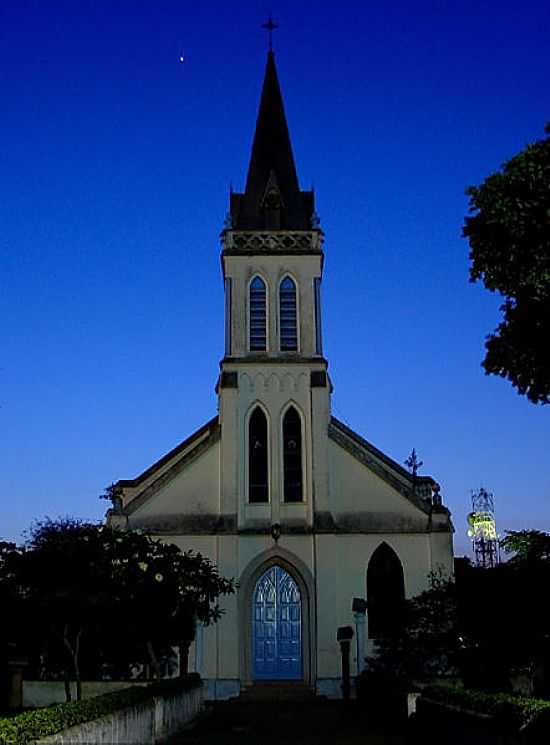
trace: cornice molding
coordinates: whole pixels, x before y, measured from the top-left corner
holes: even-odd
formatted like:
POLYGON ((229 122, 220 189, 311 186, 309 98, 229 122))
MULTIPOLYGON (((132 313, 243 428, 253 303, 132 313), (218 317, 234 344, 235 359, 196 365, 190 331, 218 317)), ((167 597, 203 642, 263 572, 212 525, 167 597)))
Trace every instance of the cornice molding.
MULTIPOLYGON (((410 517, 392 513, 374 513, 366 512, 333 514, 329 512, 315 512, 313 524, 298 520, 284 521, 281 525, 281 536, 318 535, 385 534, 422 534, 438 532, 452 532, 452 527, 447 521, 434 524, 429 516, 410 517)), ((237 514, 222 515, 199 513, 197 514, 153 515, 145 517, 130 517, 128 528, 133 529, 141 529, 151 534, 166 535, 205 535, 266 536, 271 535, 272 529, 271 519, 253 521, 241 528, 237 528, 237 514)))

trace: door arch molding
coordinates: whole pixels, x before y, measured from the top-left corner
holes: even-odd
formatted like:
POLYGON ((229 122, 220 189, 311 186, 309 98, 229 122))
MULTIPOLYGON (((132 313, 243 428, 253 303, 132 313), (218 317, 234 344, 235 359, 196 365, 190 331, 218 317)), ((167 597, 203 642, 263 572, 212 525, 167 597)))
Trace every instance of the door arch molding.
POLYGON ((240 676, 241 684, 251 683, 253 679, 252 636, 253 601, 255 588, 258 580, 269 568, 276 565, 285 570, 294 580, 298 586, 301 595, 303 680, 312 686, 315 682, 316 675, 315 656, 316 642, 315 587, 312 573, 301 559, 282 547, 275 546, 251 560, 240 576, 238 594, 238 612, 240 635, 240 676))

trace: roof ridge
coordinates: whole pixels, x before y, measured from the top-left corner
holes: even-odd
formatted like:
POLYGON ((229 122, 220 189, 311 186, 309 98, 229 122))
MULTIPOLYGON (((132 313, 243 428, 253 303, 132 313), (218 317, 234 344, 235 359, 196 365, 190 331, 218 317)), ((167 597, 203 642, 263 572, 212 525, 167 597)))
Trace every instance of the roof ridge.
POLYGON ((126 487, 133 487, 137 486, 148 478, 165 465, 174 457, 191 445, 195 441, 208 432, 219 428, 219 416, 216 415, 163 456, 136 477, 133 479, 123 479, 116 482, 115 486, 123 488, 126 487))
MULTIPOLYGON (((412 475, 396 461, 378 448, 340 420, 331 414, 331 423, 340 428, 358 444, 362 446, 395 470, 401 475, 405 477, 409 480, 412 480, 412 475)), ((434 482, 433 476, 423 476, 417 475, 417 482, 434 482)))

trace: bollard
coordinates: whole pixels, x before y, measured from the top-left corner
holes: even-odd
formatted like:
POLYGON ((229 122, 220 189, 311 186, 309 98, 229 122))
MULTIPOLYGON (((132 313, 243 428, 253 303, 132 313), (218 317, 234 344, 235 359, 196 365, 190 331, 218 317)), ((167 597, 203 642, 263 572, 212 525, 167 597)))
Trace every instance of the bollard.
POLYGON ((337 640, 340 644, 340 647, 342 659, 342 695, 344 700, 349 700, 350 696, 350 645, 354 633, 351 626, 343 626, 338 628, 337 633, 337 640))

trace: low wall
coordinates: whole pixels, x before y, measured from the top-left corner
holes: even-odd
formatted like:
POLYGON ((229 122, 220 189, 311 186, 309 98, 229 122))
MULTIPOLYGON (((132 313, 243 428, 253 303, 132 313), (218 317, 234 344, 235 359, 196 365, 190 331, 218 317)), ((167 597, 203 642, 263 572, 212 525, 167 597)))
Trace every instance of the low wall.
MULTIPOLYGON (((53 704, 62 703, 66 701, 64 681, 24 680, 22 684, 22 700, 21 707, 26 708, 37 708, 49 706, 53 704)), ((147 686, 150 681, 129 680, 131 681, 82 681, 82 698, 87 699, 110 692, 136 686, 147 686)), ((72 699, 76 701, 76 682, 71 682, 72 699)))
POLYGON ((112 745, 116 743, 127 745, 140 745, 160 742, 178 730, 195 717, 202 709, 204 698, 204 688, 200 686, 181 693, 156 697, 147 703, 122 709, 112 714, 90 721, 36 741, 36 745, 82 745, 92 743, 96 745, 112 745))

